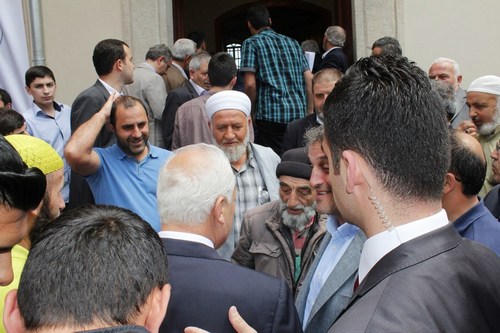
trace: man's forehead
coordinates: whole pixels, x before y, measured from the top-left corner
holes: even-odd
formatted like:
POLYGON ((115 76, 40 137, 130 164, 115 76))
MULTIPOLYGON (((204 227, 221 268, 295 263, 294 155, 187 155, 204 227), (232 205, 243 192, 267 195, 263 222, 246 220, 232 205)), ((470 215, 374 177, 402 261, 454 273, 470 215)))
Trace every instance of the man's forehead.
POLYGON ((310 180, 301 178, 284 175, 283 175, 279 177, 280 186, 281 185, 289 186, 302 187, 310 187, 309 181, 310 180))
POLYGON ((237 121, 245 122, 247 119, 246 115, 241 111, 236 109, 224 109, 216 112, 213 116, 213 121, 222 121, 227 119, 231 119, 237 121))
POLYGON ((483 100, 494 99, 498 99, 499 96, 497 95, 492 94, 488 93, 475 91, 470 91, 472 92, 467 92, 466 97, 468 101, 471 100, 483 100))

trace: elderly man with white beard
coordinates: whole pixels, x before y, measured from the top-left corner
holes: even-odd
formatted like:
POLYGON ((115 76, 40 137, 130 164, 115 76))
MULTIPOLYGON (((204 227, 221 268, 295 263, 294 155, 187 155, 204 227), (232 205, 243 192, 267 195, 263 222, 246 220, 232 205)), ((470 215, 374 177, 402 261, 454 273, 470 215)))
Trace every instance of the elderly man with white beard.
MULTIPOLYGON (((500 77, 492 75, 487 75, 478 78, 471 83, 467 92, 467 104, 469 107, 469 115, 472 121, 465 121, 461 123, 458 129, 475 137, 480 143, 486 156, 490 156, 492 152, 496 149, 496 145, 500 138, 500 77)), ((492 188, 496 183, 493 178, 492 163, 492 159, 487 159, 487 169, 483 187, 479 193, 479 196, 484 197, 492 188)))
POLYGON ((232 262, 284 279, 294 293, 306 275, 309 268, 314 260, 319 245, 326 231, 326 219, 316 212, 316 192, 309 183, 312 167, 305 148, 296 148, 283 153, 282 160, 276 170, 276 174, 279 179, 279 199, 253 209, 245 213, 243 220, 240 239, 232 257, 232 262))
POLYGON ((274 200, 278 199, 278 181, 275 175, 276 168, 281 159, 272 149, 249 142, 249 128, 251 124, 250 112, 252 103, 246 94, 236 91, 229 90, 219 92, 210 97, 205 104, 209 125, 216 145, 225 153, 229 160, 236 179, 237 193, 233 229, 224 245, 217 252, 224 258, 229 260, 238 241, 243 215, 247 210, 274 200))

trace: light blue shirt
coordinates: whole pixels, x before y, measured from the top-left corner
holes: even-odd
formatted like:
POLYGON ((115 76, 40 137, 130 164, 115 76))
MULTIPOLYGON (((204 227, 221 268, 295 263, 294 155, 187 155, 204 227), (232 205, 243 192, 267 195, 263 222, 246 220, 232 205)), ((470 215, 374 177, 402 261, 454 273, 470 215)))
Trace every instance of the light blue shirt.
POLYGON ((305 329, 307 325, 310 313, 317 298, 323 286, 337 264, 344 254, 349 245, 359 230, 359 228, 349 223, 345 223, 339 226, 339 223, 336 217, 337 216, 329 215, 327 221, 327 230, 331 235, 330 241, 321 257, 310 284, 304 312, 303 329, 305 329))
POLYGON ((117 144, 104 148, 94 148, 100 159, 100 165, 97 171, 85 178, 89 184, 95 199, 96 204, 102 204, 113 205, 128 209, 134 212, 150 224, 156 231, 160 231, 160 219, 157 207, 157 200, 156 196, 157 188, 157 182, 160 169, 171 154, 170 151, 149 145, 149 153, 142 161, 138 162, 134 157, 130 157, 121 150, 117 144))
POLYGON ((64 147, 69 140, 71 135, 71 124, 70 126, 71 109, 69 106, 54 102, 55 113, 54 117, 48 115, 38 107, 38 105, 33 102, 32 107, 23 114, 27 125, 27 132, 31 135, 41 139, 51 145, 61 157, 64 163, 64 185, 61 191, 64 201, 68 203, 69 197, 70 167, 64 157, 64 147))

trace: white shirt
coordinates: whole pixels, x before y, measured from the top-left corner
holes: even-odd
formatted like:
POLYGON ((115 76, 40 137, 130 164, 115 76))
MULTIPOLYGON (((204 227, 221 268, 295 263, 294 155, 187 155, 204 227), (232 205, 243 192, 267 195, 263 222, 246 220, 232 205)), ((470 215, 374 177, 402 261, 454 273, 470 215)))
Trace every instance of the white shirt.
POLYGON ((364 244, 360 259, 359 270, 359 282, 361 282, 380 259, 388 253, 400 245, 420 236, 442 227, 449 223, 446 213, 443 209, 439 212, 431 216, 396 227, 392 231, 387 230, 370 237, 364 244))
POLYGON ((200 95, 201 97, 202 93, 206 90, 204 88, 198 85, 191 79, 189 79, 189 82, 192 84, 196 91, 199 97, 200 95))
POLYGON ((101 82, 109 93, 110 95, 114 92, 119 93, 117 94, 122 95, 121 92, 118 91, 104 81, 99 78, 98 80, 101 82))
POLYGON ((325 58, 328 53, 331 52, 333 49, 342 48, 337 46, 335 47, 333 47, 322 54, 322 58, 325 58))
POLYGON ((203 244, 212 248, 214 248, 214 246, 213 242, 209 239, 203 236, 196 234, 184 232, 174 231, 161 231, 157 234, 159 234, 160 238, 166 238, 179 240, 195 242, 203 244))

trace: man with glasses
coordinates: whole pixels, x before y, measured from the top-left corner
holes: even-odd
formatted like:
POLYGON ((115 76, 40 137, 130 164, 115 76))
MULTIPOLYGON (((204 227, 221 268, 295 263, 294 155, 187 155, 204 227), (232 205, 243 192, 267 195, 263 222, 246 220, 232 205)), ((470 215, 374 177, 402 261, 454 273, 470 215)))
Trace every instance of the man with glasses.
POLYGON ((276 174, 279 180, 279 199, 247 211, 243 218, 240 240, 232 256, 233 262, 283 279, 287 282, 293 292, 307 274, 308 269, 313 261, 319 245, 326 231, 325 220, 320 218, 316 210, 316 192, 309 184, 312 168, 305 148, 297 148, 285 152, 276 170, 276 174))

